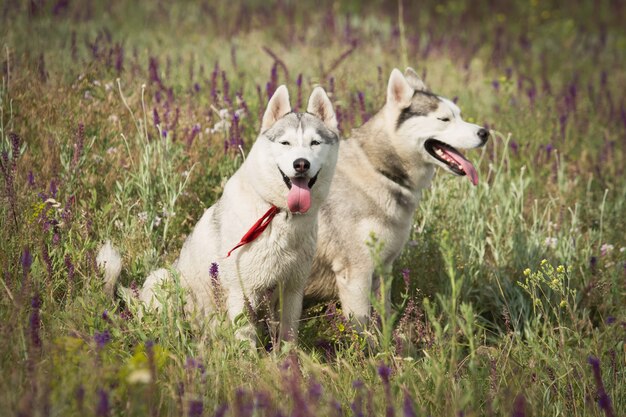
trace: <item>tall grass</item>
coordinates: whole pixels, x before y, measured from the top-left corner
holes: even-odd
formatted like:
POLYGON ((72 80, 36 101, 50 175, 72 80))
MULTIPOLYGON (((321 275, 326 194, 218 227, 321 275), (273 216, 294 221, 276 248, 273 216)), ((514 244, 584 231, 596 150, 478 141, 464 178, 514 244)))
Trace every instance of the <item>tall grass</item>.
POLYGON ((0 269, 0 409, 16 415, 362 416, 393 415, 618 415, 625 407, 626 270, 624 153, 626 137, 623 4, 580 0, 565 7, 556 2, 439 2, 401 3, 317 2, 315 7, 282 2, 219 3, 105 2, 7 2, 2 7, 2 83, 0 89, 0 269), (271 320, 261 321, 259 350, 240 345, 227 322, 210 328, 182 313, 183 296, 176 284, 163 290, 164 310, 146 313, 133 299, 126 303, 105 297, 94 257, 99 243, 110 237, 124 253, 123 283, 134 289, 154 267, 170 265, 198 218, 216 199, 254 140, 267 99, 278 85, 286 82, 296 107, 317 83, 329 90, 344 137, 383 106, 388 73, 406 59, 434 91, 458 101, 466 119, 490 127, 493 137, 483 150, 466 152, 481 173, 478 187, 439 171, 416 213, 411 239, 392 271, 381 271, 383 286, 374 310, 372 327, 361 333, 350 327, 336 303, 309 305, 302 319, 299 343, 271 350, 271 320), (389 292, 395 308, 390 310, 385 294, 389 292))

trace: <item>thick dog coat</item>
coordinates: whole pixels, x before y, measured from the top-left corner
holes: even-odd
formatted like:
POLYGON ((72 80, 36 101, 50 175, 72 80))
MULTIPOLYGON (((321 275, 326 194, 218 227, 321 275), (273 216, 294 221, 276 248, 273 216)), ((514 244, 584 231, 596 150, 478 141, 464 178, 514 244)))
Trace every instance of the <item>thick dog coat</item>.
MULTIPOLYGON (((276 289, 282 299, 280 315, 280 339, 295 339, 302 306, 302 299, 316 246, 319 210, 328 193, 335 168, 339 144, 336 118, 332 105, 323 89, 318 87, 311 94, 306 113, 292 113, 286 86, 280 86, 270 100, 263 117, 261 132, 242 165, 226 184, 221 198, 205 212, 187 239, 173 268, 179 273, 181 286, 188 290, 187 310, 195 310, 206 315, 215 310, 216 296, 209 272, 217 270, 220 289, 229 318, 233 321, 244 312, 247 302, 254 310, 267 290, 276 289), (263 217, 265 212, 269 216, 260 222, 268 222, 265 229, 251 227, 263 217), (238 246, 239 241, 248 243, 238 246)), ((120 270, 119 254, 108 244, 101 249, 98 260, 105 270, 105 288, 112 292, 120 270)), ((149 274, 141 290, 140 299, 145 303, 159 305, 153 293, 157 285, 170 276, 168 270, 162 269, 149 274)), ((254 327, 250 323, 237 331, 238 336, 254 340, 254 327)))
POLYGON ((369 316, 371 290, 377 286, 374 260, 366 243, 372 234, 384 245, 380 257, 384 267, 388 272, 408 240, 413 223, 413 216, 421 197, 422 188, 429 187, 436 165, 456 175, 466 175, 475 186, 478 180, 476 168, 454 148, 468 149, 483 146, 490 134, 482 127, 463 121, 458 107, 450 101, 431 93, 412 69, 408 67, 404 75, 397 68, 392 71, 388 83, 386 104, 378 113, 362 126, 354 131, 350 138, 341 142, 336 172, 329 195, 320 212, 319 238, 311 275, 305 296, 314 299, 326 299, 339 297, 344 313, 352 316, 363 325, 369 316))

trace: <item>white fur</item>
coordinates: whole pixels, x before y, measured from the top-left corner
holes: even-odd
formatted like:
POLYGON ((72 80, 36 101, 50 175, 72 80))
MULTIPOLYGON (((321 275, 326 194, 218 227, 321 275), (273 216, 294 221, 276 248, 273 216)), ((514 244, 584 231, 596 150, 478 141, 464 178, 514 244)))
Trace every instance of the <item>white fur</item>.
MULTIPOLYGON (((289 97, 286 87, 280 86, 269 102, 263 118, 262 131, 242 165, 228 181, 218 202, 205 212, 184 244, 179 257, 173 267, 180 275, 180 282, 189 294, 188 307, 206 315, 216 310, 216 295, 209 274, 212 263, 218 263, 219 283, 229 319, 234 320, 245 311, 247 301, 254 310, 267 290, 276 289, 282 299, 282 310, 280 314, 280 339, 296 338, 304 289, 315 250, 317 235, 317 213, 329 190, 337 159, 338 143, 334 110, 323 89, 316 88, 309 99, 308 114, 302 115, 290 114, 289 97), (278 167, 289 177, 297 176, 292 163, 299 158, 306 158, 312 165, 307 174, 311 177, 319 171, 318 179, 311 191, 311 207, 305 214, 292 214, 287 207, 287 188, 278 167), (281 210, 267 228, 256 240, 235 250, 229 258, 227 254, 258 219, 269 209, 273 204, 281 210), (315 144, 321 127, 335 139, 332 143, 315 144), (282 134, 275 140, 269 140, 274 129, 282 134)), ((164 268, 149 274, 140 293, 140 298, 143 303, 158 305, 153 290, 170 275, 164 268)), ((254 328, 250 323, 239 330, 238 335, 254 341, 254 328)), ((106 244, 101 253, 103 260, 112 254, 106 244)), ((106 276, 114 275, 114 271, 107 271, 106 276)))

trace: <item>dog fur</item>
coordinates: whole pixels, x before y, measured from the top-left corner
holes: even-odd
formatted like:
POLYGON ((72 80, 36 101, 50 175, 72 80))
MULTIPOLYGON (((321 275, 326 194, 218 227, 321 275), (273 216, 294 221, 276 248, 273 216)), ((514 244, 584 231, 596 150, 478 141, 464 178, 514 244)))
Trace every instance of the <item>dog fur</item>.
POLYGON ((379 257, 385 270, 390 271, 394 261, 400 254, 409 237, 413 222, 413 216, 421 197, 422 190, 430 185, 435 167, 439 166, 455 175, 467 175, 475 185, 478 179, 474 167, 453 148, 469 149, 482 146, 488 138, 488 131, 479 126, 463 121, 458 107, 451 101, 433 94, 410 67, 403 75, 397 68, 392 71, 388 82, 386 102, 380 111, 340 144, 337 171, 332 183, 329 197, 321 207, 318 244, 305 297, 310 300, 340 299, 343 312, 361 324, 366 324, 370 311, 370 296, 378 284, 375 274, 375 263, 367 243, 372 234, 384 245, 379 257))
MULTIPOLYGON (((282 298, 280 317, 280 337, 284 340, 296 338, 304 290, 310 271, 317 240, 318 212, 328 193, 335 169, 339 144, 336 117, 331 103, 322 87, 315 88, 310 97, 306 113, 292 113, 286 86, 280 86, 270 100, 263 117, 261 132, 242 165, 226 184, 221 198, 205 212, 187 239, 173 268, 179 274, 181 286, 185 288, 188 295, 187 311, 195 310, 206 316, 215 311, 217 300, 209 273, 213 263, 217 264, 219 283, 229 319, 233 321, 249 306, 255 310, 267 290, 276 290, 282 298), (267 228, 252 242, 235 250, 227 257, 228 253, 249 229, 272 205, 280 209, 267 228)), ((113 293, 121 268, 120 256, 108 242, 100 251, 97 261, 105 270, 105 290, 113 293)), ((171 276, 167 269, 159 269, 148 276, 140 292, 140 301, 158 307, 154 290, 171 276)), ((238 337, 255 341, 255 327, 250 323, 237 330, 238 337)))

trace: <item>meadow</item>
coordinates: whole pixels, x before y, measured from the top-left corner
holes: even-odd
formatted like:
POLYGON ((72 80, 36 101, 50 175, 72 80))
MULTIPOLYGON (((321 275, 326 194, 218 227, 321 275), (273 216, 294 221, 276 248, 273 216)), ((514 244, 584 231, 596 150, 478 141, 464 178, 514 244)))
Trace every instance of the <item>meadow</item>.
POLYGON ((626 4, 618 0, 531 1, 455 0, 440 2, 277 1, 217 2, 6 0, 0 6, 0 202, 0 415, 37 416, 537 416, 620 416, 626 408, 626 114, 626 4), (485 148, 464 152, 479 170, 479 185, 439 171, 415 215, 412 237, 385 283, 391 288, 397 313, 388 316, 374 298, 374 323, 365 335, 353 330, 336 303, 308 305, 302 318, 299 342, 272 349, 272 320, 261 320, 259 349, 253 350, 233 337, 233 327, 225 324, 209 332, 197 328, 181 313, 182 295, 175 285, 163 292, 168 308, 139 316, 139 306, 105 297, 95 259, 100 243, 109 238, 123 251, 123 284, 136 287, 153 268, 170 264, 203 211, 219 198, 223 186, 255 140, 267 99, 280 83, 288 86, 293 106, 299 110, 315 85, 322 85, 330 94, 344 138, 383 106, 390 70, 413 66, 433 91, 456 101, 467 120, 489 127, 492 137, 485 148))

